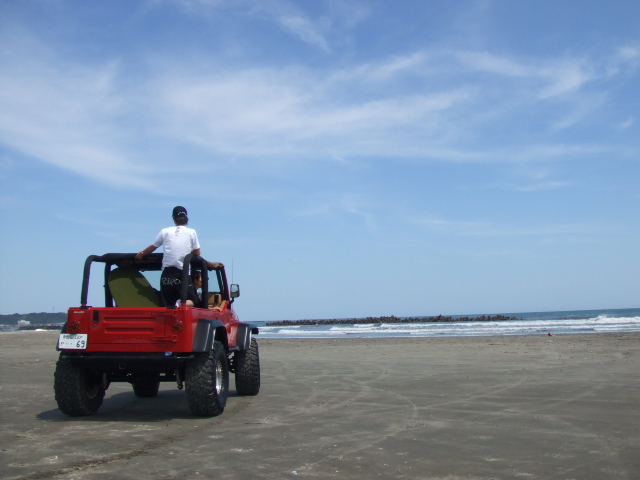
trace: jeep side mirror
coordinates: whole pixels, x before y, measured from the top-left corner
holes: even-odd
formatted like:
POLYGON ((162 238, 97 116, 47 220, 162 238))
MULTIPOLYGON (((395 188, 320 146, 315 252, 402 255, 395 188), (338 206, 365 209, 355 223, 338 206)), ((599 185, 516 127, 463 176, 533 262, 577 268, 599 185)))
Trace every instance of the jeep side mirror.
POLYGON ((240 296, 240 289, 238 284, 231 284, 230 289, 230 294, 231 298, 236 298, 240 296))

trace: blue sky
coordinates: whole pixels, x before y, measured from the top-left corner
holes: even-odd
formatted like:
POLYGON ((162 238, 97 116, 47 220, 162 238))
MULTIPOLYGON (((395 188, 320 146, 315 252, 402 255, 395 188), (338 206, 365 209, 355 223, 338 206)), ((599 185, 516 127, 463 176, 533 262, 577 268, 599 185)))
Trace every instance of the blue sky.
POLYGON ((89 254, 138 251, 150 244, 160 229, 171 224, 171 208, 186 205, 207 259, 224 262, 243 292, 236 305, 242 320, 462 314, 628 307, 640 306, 640 185, 640 1, 285 1, 165 0, 97 2, 16 0, 0 2, 0 208, 5 219, 0 314, 64 310, 79 303, 82 264, 89 254))

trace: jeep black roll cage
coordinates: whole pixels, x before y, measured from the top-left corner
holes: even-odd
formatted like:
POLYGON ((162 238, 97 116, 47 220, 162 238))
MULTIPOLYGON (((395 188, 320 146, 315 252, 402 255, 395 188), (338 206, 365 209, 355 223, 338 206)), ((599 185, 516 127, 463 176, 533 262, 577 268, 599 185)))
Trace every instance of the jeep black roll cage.
MULTIPOLYGON (((113 307, 113 297, 110 290, 108 279, 113 266, 127 268, 135 268, 141 271, 162 271, 162 253, 152 253, 137 261, 135 253, 108 253, 103 255, 90 255, 85 261, 81 294, 81 308, 86 309, 87 305, 90 272, 92 263, 97 262, 105 264, 104 276, 105 288, 105 307, 113 307)), ((208 267, 207 261, 202 257, 189 253, 184 260, 184 265, 191 265, 191 270, 202 270, 202 292, 209 292, 209 275, 204 273, 210 271, 216 271, 218 282, 222 289, 221 293, 223 300, 233 301, 229 292, 226 276, 222 274, 221 269, 215 269, 208 267)), ((189 269, 184 268, 182 272, 182 287, 180 300, 183 305, 187 298, 189 279, 189 269)), ((195 306, 201 308, 207 308, 207 295, 202 295, 202 299, 195 306)))

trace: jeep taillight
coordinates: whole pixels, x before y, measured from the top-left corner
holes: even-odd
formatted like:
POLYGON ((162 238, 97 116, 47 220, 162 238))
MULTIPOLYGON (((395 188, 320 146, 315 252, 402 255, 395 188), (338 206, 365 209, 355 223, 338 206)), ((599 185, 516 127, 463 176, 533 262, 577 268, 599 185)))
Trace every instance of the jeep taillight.
POLYGON ((77 319, 72 321, 72 322, 68 324, 67 329, 68 333, 76 334, 76 333, 80 332, 81 328, 81 323, 77 319))
POLYGON ((182 321, 178 319, 176 319, 173 324, 171 328, 172 332, 176 333, 177 334, 181 333, 184 329, 184 325, 182 321))

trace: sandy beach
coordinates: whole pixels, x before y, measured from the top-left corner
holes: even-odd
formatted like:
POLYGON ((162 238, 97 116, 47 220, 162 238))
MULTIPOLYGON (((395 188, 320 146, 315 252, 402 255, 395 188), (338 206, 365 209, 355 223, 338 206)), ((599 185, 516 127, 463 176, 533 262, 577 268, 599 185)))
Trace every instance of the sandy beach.
POLYGON ((257 397, 237 397, 233 388, 224 414, 214 418, 196 418, 189 413, 184 392, 164 383, 157 398, 137 399, 129 384, 112 384, 97 416, 71 419, 57 410, 53 394, 57 332, 16 332, 0 334, 1 371, 0 376, 0 477, 6 479, 126 479, 355 478, 465 480, 514 479, 640 479, 640 334, 616 334, 417 339, 261 340, 262 390, 257 397))

